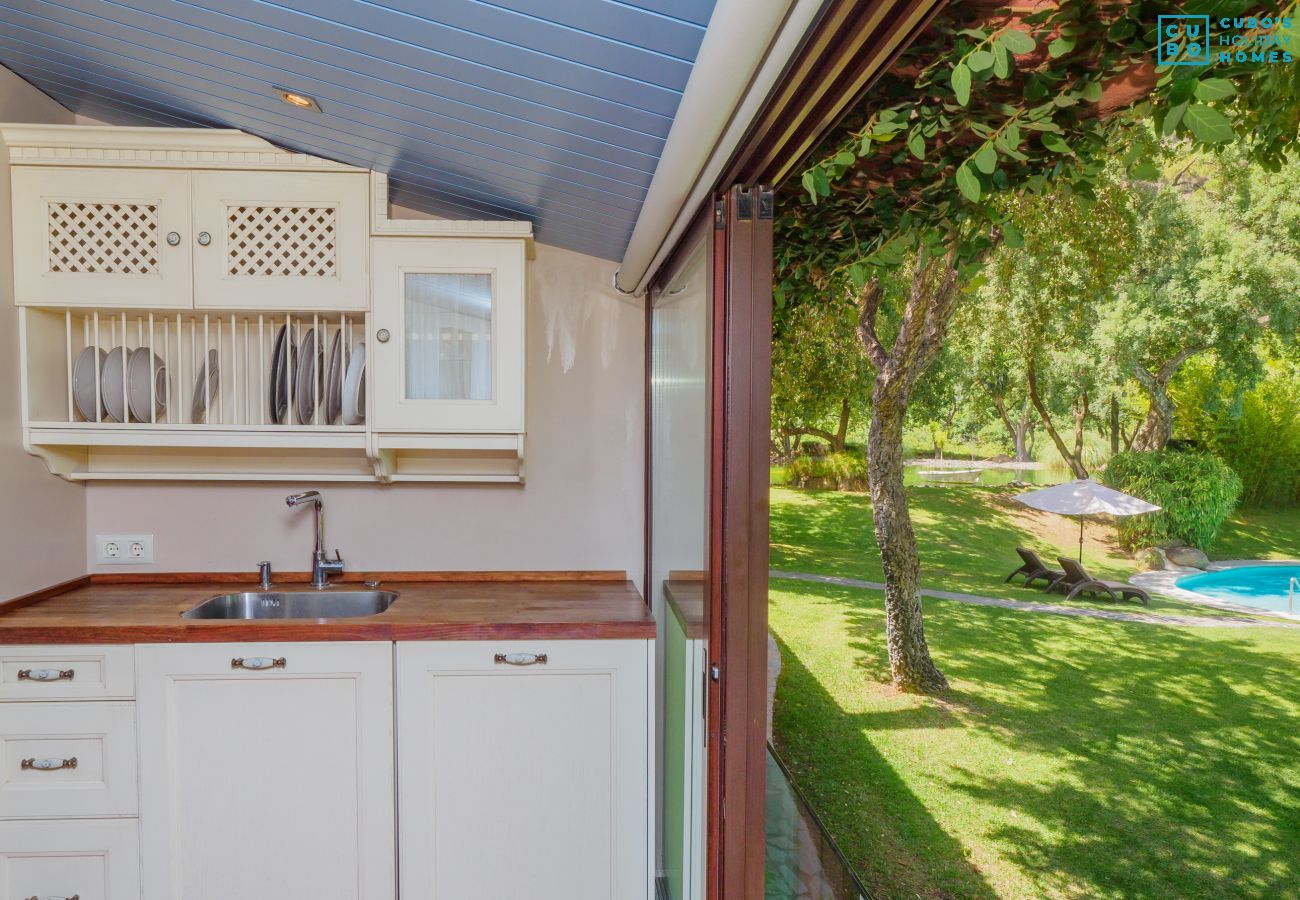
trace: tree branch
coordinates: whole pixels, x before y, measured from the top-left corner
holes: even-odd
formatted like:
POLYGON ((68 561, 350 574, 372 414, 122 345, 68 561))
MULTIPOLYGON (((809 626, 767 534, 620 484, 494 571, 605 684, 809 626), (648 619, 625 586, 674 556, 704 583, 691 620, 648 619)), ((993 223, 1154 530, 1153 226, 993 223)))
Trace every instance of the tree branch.
POLYGON ((870 363, 878 372, 882 372, 889 364, 889 355, 878 338, 875 328, 875 324, 883 292, 878 276, 874 276, 863 288, 857 300, 861 308, 858 325, 856 332, 870 363))

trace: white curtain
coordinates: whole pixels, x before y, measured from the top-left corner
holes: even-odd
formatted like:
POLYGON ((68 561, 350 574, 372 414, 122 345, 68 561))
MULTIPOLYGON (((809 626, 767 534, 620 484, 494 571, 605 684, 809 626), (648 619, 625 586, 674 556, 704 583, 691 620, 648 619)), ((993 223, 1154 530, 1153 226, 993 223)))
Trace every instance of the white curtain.
POLYGON ((487 274, 426 273, 405 275, 406 396, 410 400, 491 400, 493 395, 491 334, 492 298, 491 276, 487 274))

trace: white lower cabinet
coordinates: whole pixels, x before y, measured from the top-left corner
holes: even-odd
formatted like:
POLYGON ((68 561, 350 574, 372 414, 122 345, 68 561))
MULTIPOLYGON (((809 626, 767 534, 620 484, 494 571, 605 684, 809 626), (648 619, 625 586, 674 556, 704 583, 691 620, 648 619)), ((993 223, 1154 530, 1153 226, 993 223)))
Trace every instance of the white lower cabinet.
POLYGON ((136 819, 105 819, 101 820, 62 820, 0 822, 0 900, 53 900, 76 897, 80 900, 137 900, 140 896, 138 832, 136 819))
POLYGON ((137 702, 140 733, 140 809, 145 900, 230 900, 237 897, 285 900, 381 900, 395 896, 392 645, 384 642, 330 643, 142 645, 137 647, 137 702))
POLYGON ((402 900, 493 900, 521 895, 536 900, 638 900, 652 896, 648 681, 651 647, 645 640, 526 642, 398 642, 397 651, 400 888, 402 900))

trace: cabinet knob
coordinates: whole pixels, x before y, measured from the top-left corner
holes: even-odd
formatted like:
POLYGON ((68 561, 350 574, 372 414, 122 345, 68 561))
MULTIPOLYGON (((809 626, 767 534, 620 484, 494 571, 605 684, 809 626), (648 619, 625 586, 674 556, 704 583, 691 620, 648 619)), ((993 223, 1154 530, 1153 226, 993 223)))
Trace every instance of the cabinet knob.
POLYGON ((390 331, 387 329, 379 329, 376 333, 376 340, 381 343, 385 343, 389 342, 391 335, 390 331))
POLYGON ((176 231, 172 231, 167 234, 166 239, 168 245, 174 247, 179 245, 182 239, 180 234, 176 231))
POLYGON ((63 680, 73 680, 76 672, 72 669, 65 670, 53 669, 22 669, 17 672, 17 679, 21 681, 26 680, 40 682, 51 682, 63 680))
POLYGON ((77 757, 67 758, 68 759, 50 758, 26 758, 21 761, 21 770, 54 771, 65 769, 76 769, 78 764, 77 757))
POLYGON ((212 240, 210 233, 203 231, 198 234, 197 239, 198 244, 202 246, 208 246, 212 240))
POLYGON ((276 668, 285 669, 288 661, 285 657, 276 658, 260 657, 253 658, 232 658, 231 669, 262 670, 276 668))

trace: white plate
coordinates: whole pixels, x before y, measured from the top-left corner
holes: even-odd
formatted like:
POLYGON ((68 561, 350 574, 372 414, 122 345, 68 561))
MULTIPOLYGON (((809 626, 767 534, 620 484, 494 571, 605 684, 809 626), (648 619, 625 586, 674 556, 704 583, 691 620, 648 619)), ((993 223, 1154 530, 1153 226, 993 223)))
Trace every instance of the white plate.
POLYGON ((365 341, 358 341, 354 348, 349 362, 342 400, 343 425, 358 425, 365 421, 365 341))
POLYGON ((142 347, 132 352, 128 362, 128 400, 132 415, 137 421, 146 422, 155 421, 163 416, 167 407, 167 399, 168 383, 166 366, 159 356, 142 347), (154 410, 150 415, 150 385, 151 369, 152 368, 154 410), (149 364, 152 355, 152 366, 149 364))
POLYGON ((208 355, 206 365, 200 367, 196 380, 192 398, 191 413, 191 423, 198 423, 206 421, 211 406, 218 393, 220 380, 219 353, 216 349, 210 349, 208 355), (205 402, 204 393, 205 377, 207 381, 207 397, 205 402))
POLYGON ((102 419, 104 415, 102 399, 99 405, 99 414, 96 416, 96 387, 99 373, 107 356, 106 352, 95 347, 86 347, 81 351, 75 363, 73 377, 73 391, 76 409, 86 421, 94 422, 102 419))
POLYGON ((338 418, 341 412, 344 374, 343 368, 342 345, 342 330, 335 332, 330 348, 324 392, 325 412, 325 424, 333 424, 338 418))
POLYGON ((324 399, 323 381, 324 371, 324 348, 317 343, 315 329, 308 329, 304 336, 300 347, 298 369, 294 387, 294 404, 299 424, 312 424, 318 401, 324 399))
POLYGON ((100 373, 101 397, 107 418, 112 422, 126 422, 127 404, 127 393, 124 380, 124 366, 125 348, 118 347, 107 353, 104 358, 100 373))

